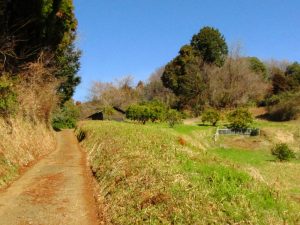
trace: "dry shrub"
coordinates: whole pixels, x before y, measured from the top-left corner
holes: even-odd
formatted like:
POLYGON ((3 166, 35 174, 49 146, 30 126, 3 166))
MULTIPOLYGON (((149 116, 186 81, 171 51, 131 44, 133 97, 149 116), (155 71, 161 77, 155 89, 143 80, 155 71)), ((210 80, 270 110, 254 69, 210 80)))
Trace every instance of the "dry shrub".
POLYGON ((287 99, 282 99, 278 104, 271 106, 268 107, 268 117, 270 120, 277 121, 285 121, 296 120, 300 115, 300 103, 299 96, 300 94, 299 94, 287 99))
POLYGON ((178 143, 183 146, 187 144, 186 140, 184 138, 180 137, 178 139, 178 143))
POLYGON ((40 60, 34 63, 30 63, 24 67, 23 71, 20 75, 20 81, 17 86, 16 90, 18 94, 18 97, 20 112, 23 117, 35 123, 43 122, 49 125, 51 114, 57 105, 58 101, 57 90, 59 83, 60 82, 53 77, 54 68, 46 68, 44 63, 40 60))

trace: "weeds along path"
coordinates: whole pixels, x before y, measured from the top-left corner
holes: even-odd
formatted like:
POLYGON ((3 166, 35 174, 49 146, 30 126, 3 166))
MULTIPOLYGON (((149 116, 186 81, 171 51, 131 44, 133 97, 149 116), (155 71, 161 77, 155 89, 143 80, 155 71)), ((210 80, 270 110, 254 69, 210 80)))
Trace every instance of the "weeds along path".
POLYGON ((39 224, 47 225, 70 224, 74 225, 78 224, 82 225, 97 224, 97 216, 89 177, 90 177, 85 161, 84 155, 80 150, 76 138, 71 130, 65 130, 57 134, 58 146, 56 151, 50 154, 39 162, 28 171, 19 179, 10 186, 7 190, 0 192, 0 224, 11 225, 39 224))

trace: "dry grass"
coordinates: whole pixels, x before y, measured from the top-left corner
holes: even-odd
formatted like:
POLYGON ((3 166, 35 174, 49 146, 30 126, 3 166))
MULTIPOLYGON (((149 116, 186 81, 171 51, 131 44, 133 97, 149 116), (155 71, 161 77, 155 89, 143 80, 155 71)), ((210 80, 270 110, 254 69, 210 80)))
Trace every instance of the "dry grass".
POLYGON ((54 69, 46 68, 45 65, 42 60, 34 63, 30 63, 24 67, 23 71, 19 74, 20 78, 16 88, 16 91, 18 95, 19 111, 19 115, 29 120, 34 123, 38 123, 40 122, 48 124, 50 120, 51 114, 57 106, 58 100, 57 91, 60 81, 56 80, 53 76, 54 69))
POLYGON ((17 176, 22 168, 27 166, 42 156, 54 150, 55 146, 55 139, 50 126, 51 113, 57 105, 57 100, 58 100, 56 91, 60 81, 54 80, 52 74, 54 70, 45 66, 43 61, 44 57, 42 54, 40 58, 36 63, 30 63, 23 67, 22 71, 18 74, 18 78, 14 87, 14 91, 17 93, 18 105, 18 109, 16 113, 5 119, 0 118, 0 187, 8 183, 17 176))
POLYGON ((20 169, 27 166, 34 161, 38 159, 42 156, 54 150, 56 145, 54 135, 51 130, 49 130, 45 124, 40 123, 35 125, 30 122, 23 120, 23 118, 14 118, 11 119, 13 130, 12 128, 12 132, 8 132, 10 129, 4 121, 0 118, 0 156, 1 160, 0 167, 0 187, 8 183, 13 179, 19 175, 20 169))

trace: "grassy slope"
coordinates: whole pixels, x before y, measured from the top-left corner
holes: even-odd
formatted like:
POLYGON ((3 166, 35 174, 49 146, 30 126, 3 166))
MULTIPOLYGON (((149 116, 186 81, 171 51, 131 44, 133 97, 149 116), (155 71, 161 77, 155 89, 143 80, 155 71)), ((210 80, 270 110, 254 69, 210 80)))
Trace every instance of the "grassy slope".
POLYGON ((262 121, 260 120, 256 122, 256 126, 261 128, 263 134, 259 137, 222 137, 215 146, 218 146, 214 149, 214 153, 227 160, 229 160, 242 167, 255 177, 256 177, 283 194, 295 200, 299 203, 300 197, 300 171, 300 159, 282 163, 276 161, 270 154, 270 149, 277 143, 282 142, 286 143, 295 150, 299 158, 300 154, 299 149, 299 121, 296 121, 281 123, 262 121))
POLYGON ((19 176, 20 169, 27 166, 31 163, 36 160, 40 157, 46 154, 55 149, 56 145, 55 139, 53 133, 45 125, 41 124, 34 125, 19 118, 15 118, 11 120, 13 127, 10 133, 10 130, 2 119, 0 119, 0 188, 4 187, 12 181, 19 176))
MULTIPOLYGON (((83 131, 87 136, 82 143, 89 152, 89 158, 94 174, 100 185, 100 195, 103 206, 105 222, 117 224, 234 224, 281 224, 285 221, 289 224, 297 224, 300 220, 297 205, 282 198, 278 192, 264 183, 252 178, 243 168, 243 159, 239 159, 222 156, 221 150, 217 148, 212 152, 199 150, 210 145, 213 128, 209 127, 200 127, 180 125, 174 129, 168 128, 164 125, 148 125, 144 126, 127 123, 105 122, 86 122, 81 124, 77 132, 83 131), (179 136, 183 137, 187 143, 180 141, 179 136)), ((254 160, 254 164, 259 163, 254 160)))

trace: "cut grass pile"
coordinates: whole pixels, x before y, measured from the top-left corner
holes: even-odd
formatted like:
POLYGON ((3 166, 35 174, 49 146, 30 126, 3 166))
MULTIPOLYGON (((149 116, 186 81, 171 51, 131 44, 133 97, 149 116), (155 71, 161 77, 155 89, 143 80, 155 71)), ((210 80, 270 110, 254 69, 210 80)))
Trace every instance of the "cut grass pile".
MULTIPOLYGON (((254 179, 234 164, 230 163, 218 156, 191 147, 180 140, 173 129, 149 125, 144 126, 135 124, 104 121, 98 122, 90 121, 81 123, 76 131, 78 135, 85 136, 82 143, 87 151, 91 167, 95 177, 99 183, 99 197, 103 219, 108 224, 285 224, 300 224, 299 206, 285 200, 275 191, 265 184, 254 179)), ((178 132, 190 133, 184 129, 180 128, 178 132)))

